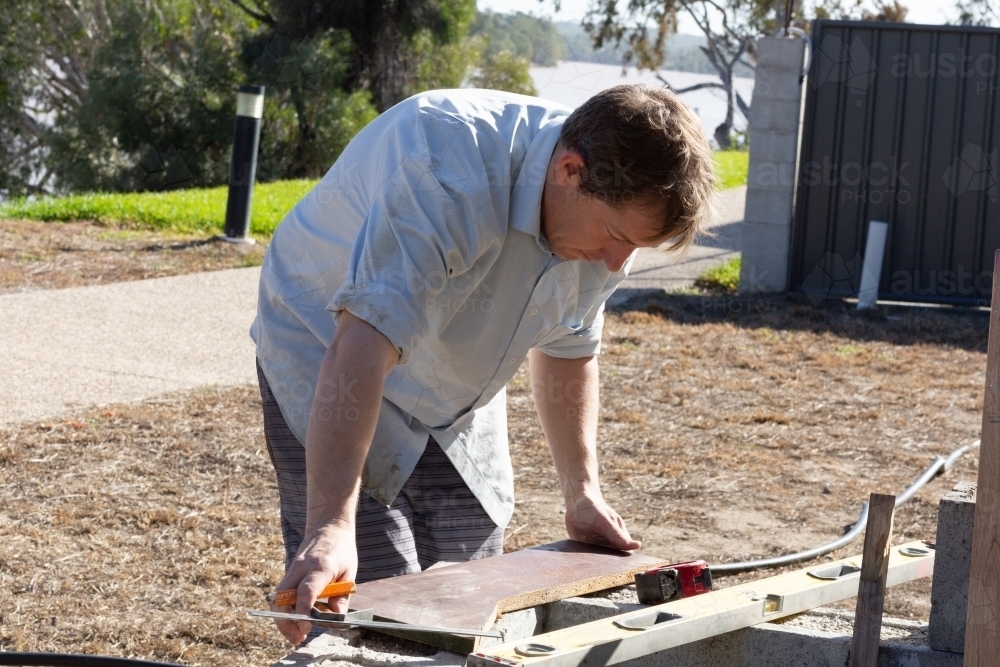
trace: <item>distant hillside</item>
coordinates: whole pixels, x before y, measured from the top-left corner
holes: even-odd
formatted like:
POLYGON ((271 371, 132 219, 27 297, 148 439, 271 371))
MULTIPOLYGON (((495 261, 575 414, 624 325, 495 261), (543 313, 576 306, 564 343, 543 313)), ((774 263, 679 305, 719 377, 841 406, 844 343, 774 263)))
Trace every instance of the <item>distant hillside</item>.
MULTIPOLYGON (((564 40, 567 60, 613 64, 622 64, 627 45, 625 41, 618 47, 606 44, 601 50, 595 51, 591 40, 579 22, 559 21, 554 23, 555 27, 564 40)), ((716 74, 715 69, 700 49, 706 42, 704 37, 697 35, 678 34, 670 36, 666 43, 666 59, 661 69, 706 74, 716 74)), ((749 68, 738 68, 737 75, 753 77, 753 71, 749 68)))
POLYGON ((565 41, 556 28, 552 21, 521 12, 511 13, 498 13, 487 11, 478 12, 469 35, 485 37, 487 44, 484 55, 490 56, 505 50, 516 56, 529 59, 535 65, 554 66, 557 61, 567 59, 565 41))
MULTIPOLYGON (((506 50, 516 56, 529 59, 534 65, 553 66, 559 61, 578 61, 622 65, 627 43, 618 47, 607 44, 596 52, 589 37, 579 23, 567 21, 555 21, 522 12, 510 13, 485 12, 478 12, 470 31, 471 35, 486 38, 486 56, 506 50)), ((715 75, 715 70, 699 47, 705 44, 704 36, 678 34, 668 38, 666 45, 666 58, 662 69, 715 75)), ((753 72, 746 67, 736 75, 753 77, 753 72)))

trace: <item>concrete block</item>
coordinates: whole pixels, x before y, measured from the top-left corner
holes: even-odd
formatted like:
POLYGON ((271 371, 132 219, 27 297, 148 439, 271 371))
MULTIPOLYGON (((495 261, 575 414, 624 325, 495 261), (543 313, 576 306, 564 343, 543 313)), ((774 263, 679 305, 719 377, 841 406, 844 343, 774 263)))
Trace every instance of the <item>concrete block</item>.
POLYGON ((781 162, 790 162, 794 164, 797 159, 797 148, 798 132, 784 132, 760 131, 755 134, 749 150, 750 163, 762 161, 781 162))
POLYGON ((931 602, 929 645, 936 650, 964 653, 966 617, 976 495, 976 484, 969 482, 961 482, 939 502, 939 508, 931 602))
MULTIPOLYGON (((852 639, 853 613, 819 609, 781 623, 760 625, 659 652, 654 655, 621 664, 630 667, 772 667, 776 665, 800 667, 842 667, 848 663, 852 639)), ((962 655, 931 650, 926 643, 926 624, 896 619, 885 618, 879 655, 879 667, 961 667, 962 655)))
POLYGON ((789 226, 757 222, 746 220, 743 228, 741 270, 739 293, 745 294, 785 291, 787 283, 789 239, 789 226))
POLYGON ((462 667, 465 663, 466 656, 375 633, 355 630, 331 630, 297 648, 294 652, 274 663, 271 667, 309 667, 353 665, 368 667, 393 667, 397 665, 415 665, 419 667, 462 667))
POLYGON ((790 234, 793 196, 792 192, 759 188, 755 186, 747 189, 745 214, 744 221, 748 223, 766 224, 784 228, 786 235, 790 234))
POLYGON ((543 631, 548 606, 541 606, 503 614, 495 623, 492 629, 501 633, 503 639, 489 638, 483 638, 479 646, 484 648, 529 638, 543 631))
MULTIPOLYGON (((753 190, 758 198, 763 197, 766 192, 768 198, 775 200, 775 204, 769 204, 770 207, 780 202, 782 216, 787 212, 787 218, 791 217, 792 196, 795 178, 796 160, 784 160, 759 158, 755 160, 751 157, 751 167, 748 173, 748 191, 753 190)), ((764 221, 773 221, 772 217, 764 221)))
POLYGON ((777 100, 796 100, 801 99, 803 86, 799 79, 801 72, 801 66, 797 69, 790 67, 767 71, 763 76, 755 76, 754 100, 760 99, 777 100))
POLYGON ((785 100, 760 100, 755 98, 752 105, 748 125, 750 132, 750 142, 752 146, 756 133, 763 131, 770 131, 784 133, 792 133, 797 132, 801 113, 801 99, 785 100))
POLYGON ((620 602, 599 598, 568 598, 547 605, 547 617, 545 623, 545 632, 553 631, 614 616, 646 607, 637 603, 620 602))
POLYGON ((773 37, 759 38, 756 43, 757 53, 757 67, 766 72, 789 70, 797 74, 801 71, 804 64, 805 44, 804 40, 773 37))

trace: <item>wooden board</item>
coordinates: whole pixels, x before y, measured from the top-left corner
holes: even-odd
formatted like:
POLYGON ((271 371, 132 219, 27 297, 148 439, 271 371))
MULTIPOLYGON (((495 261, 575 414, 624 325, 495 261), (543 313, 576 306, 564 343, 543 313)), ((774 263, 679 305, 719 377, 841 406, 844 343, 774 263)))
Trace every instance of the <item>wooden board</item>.
POLYGON ((979 466, 968 598, 964 667, 995 667, 1000 651, 1000 541, 1000 250, 995 256, 990 324, 988 344, 984 404, 979 457, 979 466))
POLYGON ((872 493, 869 502, 869 513, 866 528, 850 660, 850 667, 877 667, 890 549, 895 496, 872 493))
MULTIPOLYGON (((632 583, 636 573, 667 562, 655 557, 603 548, 567 540, 502 555, 360 584, 350 600, 350 609, 373 608, 376 619, 407 623, 481 630, 489 629, 499 614, 632 583)), ((418 640, 454 650, 470 652, 478 647, 479 639, 428 635, 418 640)))

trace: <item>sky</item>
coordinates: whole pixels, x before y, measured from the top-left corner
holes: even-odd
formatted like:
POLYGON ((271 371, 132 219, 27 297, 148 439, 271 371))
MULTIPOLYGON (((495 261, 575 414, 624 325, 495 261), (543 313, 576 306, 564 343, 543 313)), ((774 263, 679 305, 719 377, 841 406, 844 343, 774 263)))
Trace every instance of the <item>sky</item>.
MULTIPOLYGON (((560 12, 555 12, 553 0, 482 0, 478 0, 477 5, 482 11, 487 9, 497 12, 506 12, 521 11, 538 15, 544 15, 558 21, 562 20, 580 22, 592 0, 562 0, 560 12)), ((909 8, 908 21, 913 23, 932 24, 939 24, 955 18, 954 0, 901 0, 909 8)), ((691 20, 682 15, 678 32, 698 35, 698 30, 691 20)))

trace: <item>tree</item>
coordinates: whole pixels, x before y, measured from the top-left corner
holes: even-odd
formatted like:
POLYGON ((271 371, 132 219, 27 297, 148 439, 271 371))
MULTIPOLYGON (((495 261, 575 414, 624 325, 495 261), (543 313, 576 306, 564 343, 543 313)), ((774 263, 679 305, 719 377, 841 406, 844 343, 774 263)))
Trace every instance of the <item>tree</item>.
POLYGON ((467 33, 475 11, 475 0, 343 0, 336 2, 321 0, 252 0, 258 3, 252 9, 242 0, 230 0, 250 16, 268 26, 274 34, 295 42, 309 39, 332 30, 344 30, 351 38, 351 65, 345 81, 347 90, 369 90, 376 109, 381 112, 403 99, 409 90, 421 60, 430 51, 424 45, 428 41, 437 48, 460 43, 467 33))
POLYGON ((484 58, 479 71, 470 81, 473 87, 506 91, 526 95, 537 95, 537 91, 529 73, 530 60, 516 56, 506 51, 501 51, 484 58))
POLYGON ((1000 25, 1000 4, 995 0, 957 0, 956 7, 959 13, 959 23, 963 25, 994 26, 1000 25))
MULTIPOLYGON (((605 44, 627 42, 629 47, 625 54, 625 62, 635 61, 640 68, 658 70, 664 62, 664 48, 668 34, 676 33, 678 15, 685 12, 705 35, 706 43, 701 49, 717 73, 719 80, 673 90, 679 94, 705 88, 722 89, 727 99, 727 118, 714 130, 714 137, 720 149, 730 147, 736 109, 748 118, 750 106, 734 88, 733 81, 737 68, 743 66, 753 69, 756 55, 756 39, 761 36, 778 34, 787 26, 803 29, 809 28, 802 15, 802 0, 630 0, 623 9, 618 0, 594 0, 583 23, 597 49, 605 44)), ((868 9, 862 0, 822 0, 814 9, 815 16, 851 19, 903 21, 908 9, 897 1, 873 0, 874 12, 868 9)), ((662 75, 657 76, 667 86, 674 89, 662 75)), ((967 0, 971 2, 986 2, 990 0, 967 0)))
POLYGON ((86 88, 76 106, 57 115, 48 140, 50 152, 46 162, 55 175, 57 190, 154 190, 224 182, 235 107, 234 88, 244 81, 238 61, 240 37, 250 29, 240 14, 221 12, 208 1, 186 2, 120 0, 107 6, 108 25, 104 26, 90 66, 85 70, 86 88))
POLYGON ((265 86, 265 101, 259 152, 258 179, 267 181, 282 178, 317 178, 325 172, 354 135, 377 114, 366 91, 348 91, 346 83, 351 75, 351 40, 344 30, 330 30, 296 42, 274 33, 267 25, 244 41, 240 59, 248 81, 265 86))
POLYGON ((470 30, 470 36, 481 36, 487 40, 483 56, 489 58, 503 52, 507 52, 513 56, 529 60, 532 63, 543 66, 552 66, 566 57, 566 41, 550 19, 520 12, 504 14, 487 11, 477 13, 470 30))
MULTIPOLYGON (((626 62, 635 61, 639 68, 658 70, 664 61, 664 49, 667 37, 676 31, 678 15, 683 11, 694 21, 705 37, 706 43, 701 49, 717 73, 720 81, 703 83, 681 89, 674 89, 678 94, 705 88, 714 88, 724 91, 727 101, 726 119, 714 130, 714 137, 720 149, 731 147, 733 126, 737 107, 746 117, 750 107, 734 88, 734 70, 741 64, 752 69, 755 56, 755 41, 758 36, 775 32, 776 28, 784 25, 785 0, 629 0, 627 8, 621 11, 617 0, 594 0, 584 22, 584 26, 598 49, 608 42, 620 43, 627 38, 629 47, 625 55, 626 62)), ((667 87, 674 88, 661 75, 657 76, 667 87)))
POLYGON ((48 147, 53 131, 53 120, 76 111, 86 98, 89 85, 86 74, 94 60, 100 44, 100 34, 110 24, 105 0, 8 0, 4 5, 4 19, 0 24, 0 166, 0 193, 8 196, 42 192, 52 184, 56 172, 47 164, 50 153, 48 147))
POLYGON ((254 83, 267 85, 257 178, 317 177, 326 171, 355 133, 376 115, 366 92, 346 90, 352 71, 350 36, 334 29, 295 43, 276 37, 270 29, 231 3, 214 0, 44 0, 12 0, 11 20, 0 26, 0 194, 11 196, 73 190, 141 190, 218 185, 227 182, 237 84, 254 83))
MULTIPOLYGON (((890 2, 884 0, 873 0, 871 7, 867 6, 864 0, 856 0, 852 3, 841 0, 823 0, 814 7, 815 18, 829 18, 841 20, 883 21, 898 22, 905 22, 909 9, 897 0, 890 2)), ((970 0, 975 3, 980 0, 970 0)))

